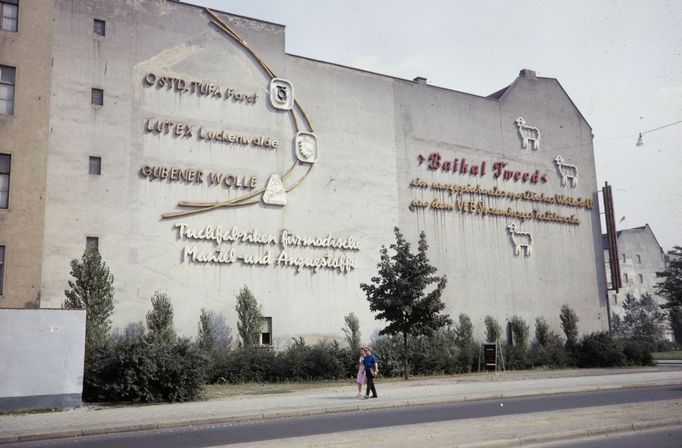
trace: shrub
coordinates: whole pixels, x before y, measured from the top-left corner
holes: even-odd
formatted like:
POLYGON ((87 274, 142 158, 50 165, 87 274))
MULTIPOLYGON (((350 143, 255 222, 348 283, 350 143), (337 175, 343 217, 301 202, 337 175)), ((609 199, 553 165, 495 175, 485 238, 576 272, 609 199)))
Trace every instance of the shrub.
POLYGON ((123 337, 97 349, 84 380, 84 400, 89 401, 159 402, 164 401, 185 401, 195 399, 199 396, 205 383, 207 360, 206 356, 187 339, 182 338, 172 342, 152 342, 141 335, 123 337))
POLYGON ((268 347, 252 347, 248 349, 242 347, 218 359, 215 376, 217 381, 231 383, 264 382, 299 381, 323 380, 347 378, 356 375, 356 361, 347 348, 343 348, 335 341, 323 341, 313 346, 307 346, 302 338, 295 338, 292 345, 285 350, 277 353, 268 347))
POLYGON ((626 365, 641 366, 651 366, 655 365, 652 354, 647 345, 635 340, 624 340, 622 349, 626 365))
POLYGON ((597 332, 585 336, 581 339, 577 347, 576 356, 576 360, 578 367, 584 368, 593 367, 606 367, 623 366, 625 358, 617 343, 611 337, 607 332, 597 332))
POLYGON ((380 365, 380 370, 381 374, 387 377, 395 377, 402 376, 404 368, 403 351, 403 343, 402 338, 389 336, 383 336, 373 340, 373 353, 378 357, 380 365))

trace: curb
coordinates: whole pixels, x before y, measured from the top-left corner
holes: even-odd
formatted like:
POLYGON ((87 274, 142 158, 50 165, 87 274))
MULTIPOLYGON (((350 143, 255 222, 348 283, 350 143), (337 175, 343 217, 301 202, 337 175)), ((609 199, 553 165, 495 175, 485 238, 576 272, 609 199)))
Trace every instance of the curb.
POLYGON ((461 448, 504 448, 518 446, 527 446, 535 444, 555 442, 588 438, 606 435, 621 434, 631 432, 640 432, 674 426, 682 426, 682 417, 680 418, 674 418, 618 425, 614 425, 583 430, 579 430, 560 432, 550 434, 525 437, 513 439, 503 439, 484 442, 479 442, 466 445, 461 445, 461 448))
MULTIPOLYGON (((214 417, 145 424, 131 424, 108 427, 91 427, 79 429, 50 431, 42 433, 22 434, 11 436, 0 436, 0 445, 12 443, 68 438, 129 432, 158 430, 180 428, 188 428, 207 425, 225 424, 292 417, 300 417, 361 411, 458 403, 499 399, 557 395, 574 393, 636 388, 648 388, 682 384, 681 382, 661 381, 660 382, 623 385, 582 387, 543 391, 498 394, 415 400, 396 401, 388 403, 359 404, 351 406, 328 407, 286 411, 278 411, 222 417, 214 417)), ((503 439, 498 441, 480 442, 466 446, 471 448, 521 446, 533 443, 539 443, 631 431, 639 431, 666 426, 682 425, 682 417, 664 420, 595 428, 588 430, 571 431, 511 440, 503 439)))

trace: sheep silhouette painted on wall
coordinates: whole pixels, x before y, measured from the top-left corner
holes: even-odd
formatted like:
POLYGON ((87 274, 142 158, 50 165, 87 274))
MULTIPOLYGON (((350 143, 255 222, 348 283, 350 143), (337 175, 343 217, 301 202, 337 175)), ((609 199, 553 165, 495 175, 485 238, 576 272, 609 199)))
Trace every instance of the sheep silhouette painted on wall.
POLYGON ((565 187, 570 180, 571 187, 575 188, 577 185, 578 168, 574 165, 566 163, 562 157, 559 155, 553 160, 561 177, 561 185, 565 187))
POLYGON ((519 256, 522 248, 526 257, 530 256, 532 252, 532 236, 530 233, 517 230, 516 223, 512 223, 507 226, 508 232, 513 245, 514 245, 514 255, 519 256))
POLYGON ((540 130, 536 127, 528 126, 525 120, 521 116, 515 120, 516 127, 517 125, 519 135, 522 140, 522 149, 527 149, 529 141, 531 142, 531 150, 539 150, 540 146, 540 130))

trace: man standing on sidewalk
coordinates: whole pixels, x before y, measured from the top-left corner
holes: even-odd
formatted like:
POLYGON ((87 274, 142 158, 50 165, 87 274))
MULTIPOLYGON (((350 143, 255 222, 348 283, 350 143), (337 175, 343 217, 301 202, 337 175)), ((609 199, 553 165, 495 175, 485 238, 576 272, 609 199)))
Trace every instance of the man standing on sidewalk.
POLYGON ((370 346, 365 348, 366 355, 363 362, 364 364, 367 382, 366 393, 364 397, 365 399, 372 398, 378 398, 374 384, 374 379, 378 373, 378 359, 371 351, 370 346), (371 389, 372 396, 369 395, 371 389))

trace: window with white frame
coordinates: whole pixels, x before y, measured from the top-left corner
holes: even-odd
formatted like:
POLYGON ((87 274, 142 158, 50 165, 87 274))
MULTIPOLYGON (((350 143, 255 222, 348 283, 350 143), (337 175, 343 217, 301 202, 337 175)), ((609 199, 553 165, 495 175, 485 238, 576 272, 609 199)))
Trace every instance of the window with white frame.
POLYGON ((7 154, 0 154, 0 209, 8 209, 9 200, 10 176, 11 166, 11 156, 7 154))
POLYGON ((0 65, 0 114, 9 115, 13 115, 14 111, 15 79, 16 69, 10 66, 0 65))
POLYGON ((0 30, 12 32, 16 32, 18 28, 18 0, 0 0, 0 30))

